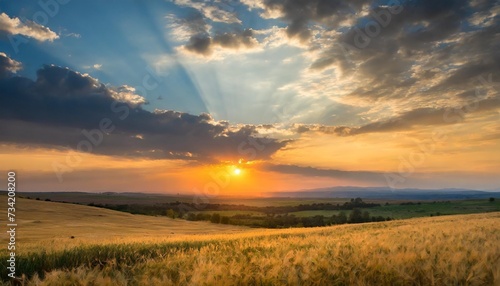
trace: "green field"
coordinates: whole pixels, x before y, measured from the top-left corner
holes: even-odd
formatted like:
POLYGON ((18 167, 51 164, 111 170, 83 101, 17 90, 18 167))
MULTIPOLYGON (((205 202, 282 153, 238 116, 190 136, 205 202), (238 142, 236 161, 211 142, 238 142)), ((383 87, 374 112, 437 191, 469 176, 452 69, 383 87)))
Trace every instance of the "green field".
MULTIPOLYGON (((390 217, 396 219, 402 219, 440 215, 467 214, 500 211, 500 200, 495 200, 494 202, 490 202, 487 200, 456 200, 458 201, 440 202, 420 202, 420 204, 409 205, 391 204, 378 207, 362 209, 364 211, 368 211, 373 216, 377 216, 390 217)), ((330 217, 333 215, 337 215, 342 211, 330 210, 322 210, 314 211, 308 211, 292 212, 288 215, 294 215, 298 217, 309 217, 317 215, 321 215, 326 217, 330 217)), ((344 211, 344 213, 349 213, 349 211, 344 211)))

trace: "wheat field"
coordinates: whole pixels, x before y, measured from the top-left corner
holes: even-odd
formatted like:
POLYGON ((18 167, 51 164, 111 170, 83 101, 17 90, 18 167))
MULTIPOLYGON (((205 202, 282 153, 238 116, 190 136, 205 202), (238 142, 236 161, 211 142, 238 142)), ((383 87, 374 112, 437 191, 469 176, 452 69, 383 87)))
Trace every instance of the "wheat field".
POLYGON ((500 213, 448 216, 307 229, 257 230, 246 229, 238 232, 206 233, 202 235, 185 234, 174 236, 164 236, 160 233, 155 238, 141 239, 133 232, 130 237, 123 236, 120 240, 95 243, 88 242, 75 245, 47 246, 44 242, 28 241, 23 243, 29 251, 22 251, 18 258, 18 270, 24 273, 20 283, 27 285, 500 285, 500 213))
MULTIPOLYGON (((210 223, 199 221, 190 221, 160 217, 137 215, 100 208, 81 205, 33 200, 29 199, 17 198, 17 222, 19 226, 17 233, 18 253, 24 253, 40 249, 38 245, 43 245, 44 250, 49 251, 89 244, 104 244, 125 242, 133 240, 142 241, 156 241, 160 238, 165 239, 174 239, 188 235, 220 234, 247 231, 246 227, 210 223)), ((0 208, 0 217, 7 218, 6 208, 0 208)), ((6 233, 1 233, 1 240, 5 242, 8 238, 6 233)), ((7 248, 1 246, 0 254, 5 253, 7 248)), ((0 200, 7 202, 6 195, 1 195, 0 200)))

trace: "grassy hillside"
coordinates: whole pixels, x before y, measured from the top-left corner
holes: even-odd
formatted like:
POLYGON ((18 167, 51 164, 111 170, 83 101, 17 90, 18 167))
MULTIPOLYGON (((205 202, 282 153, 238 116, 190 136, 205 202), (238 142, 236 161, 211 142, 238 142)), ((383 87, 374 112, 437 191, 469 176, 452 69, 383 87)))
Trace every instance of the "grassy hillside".
MULTIPOLYGON (((208 222, 193 222, 163 217, 157 217, 137 215, 93 207, 78 205, 23 199, 18 198, 16 202, 16 217, 18 225, 17 240, 19 244, 18 252, 24 252, 32 250, 34 245, 38 243, 43 245, 45 249, 64 246, 69 247, 82 244, 97 243, 118 242, 132 239, 153 240, 180 236, 188 234, 197 235, 217 233, 238 232, 246 230, 248 228, 235 226, 216 224, 212 224, 208 222)), ((0 217, 6 218, 6 208, 0 208, 0 217)), ((7 203, 6 196, 0 196, 0 201, 7 203)), ((6 233, 2 232, 2 240, 7 241, 6 233)), ((2 247, 0 253, 5 252, 6 248, 2 247)))
MULTIPOLYGON (((26 274, 27 285, 391 285, 500 285, 500 213, 449 216, 413 219, 409 220, 303 229, 267 230, 249 230, 243 231, 226 226, 186 222, 152 217, 135 216, 82 206, 44 202, 31 201, 19 203, 20 215, 24 214, 25 218, 19 225, 34 224, 18 234, 24 241, 21 247, 31 250, 20 252, 18 259, 18 270, 26 274), (68 230, 61 229, 61 221, 70 226, 71 231, 83 237, 78 246, 50 245, 43 243, 68 230), (84 235, 87 231, 98 237, 111 237, 107 243, 84 235), (181 234, 168 236, 168 231, 175 228, 181 234), (148 232, 149 238, 143 240, 139 232, 148 232), (42 242, 27 237, 28 233, 37 236, 42 242), (112 241, 113 237, 110 233, 121 236, 119 241, 112 241), (193 235, 189 233, 206 233, 203 235, 193 235)), ((6 261, 6 256, 2 255, 0 261, 6 261)), ((58 239, 64 240, 69 232, 58 239)))

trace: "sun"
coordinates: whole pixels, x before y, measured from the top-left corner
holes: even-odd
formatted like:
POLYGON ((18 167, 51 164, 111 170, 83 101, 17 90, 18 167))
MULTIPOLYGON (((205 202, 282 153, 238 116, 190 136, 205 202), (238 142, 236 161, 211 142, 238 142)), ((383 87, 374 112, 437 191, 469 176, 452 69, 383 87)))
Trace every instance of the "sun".
POLYGON ((233 172, 234 175, 240 175, 241 173, 241 169, 237 168, 235 168, 233 172))

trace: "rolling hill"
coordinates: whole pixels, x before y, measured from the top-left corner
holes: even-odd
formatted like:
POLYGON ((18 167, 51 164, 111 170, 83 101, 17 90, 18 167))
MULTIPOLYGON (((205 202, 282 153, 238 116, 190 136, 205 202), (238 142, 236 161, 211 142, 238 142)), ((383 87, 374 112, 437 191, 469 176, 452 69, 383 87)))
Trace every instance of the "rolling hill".
MULTIPOLYGON (((192 235, 215 234, 246 231, 248 228, 218 224, 213 224, 206 222, 194 222, 183 220, 178 220, 165 217, 157 217, 137 215, 100 208, 71 204, 33 200, 17 198, 16 205, 16 216, 18 227, 17 240, 21 245, 19 251, 23 252, 31 250, 33 243, 42 244, 46 247, 60 247, 60 245, 69 246, 84 244, 91 244, 123 241, 133 239, 140 239, 145 241, 149 239, 160 239, 173 238, 184 235, 192 235)), ((6 208, 0 208, 0 217, 7 217, 6 208)), ((2 239, 7 240, 6 232, 2 232, 2 239)), ((6 201, 6 196, 0 196, 1 200, 6 201)))

